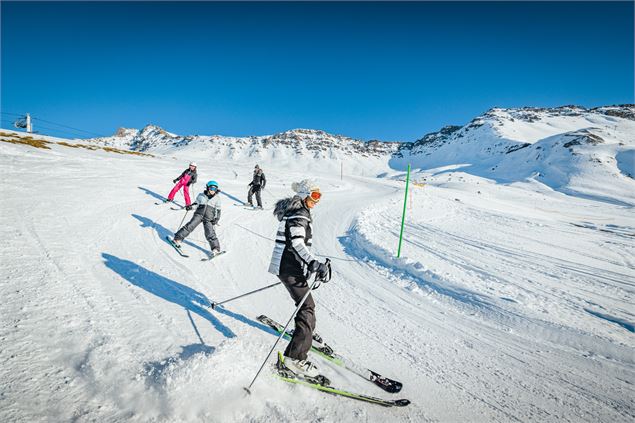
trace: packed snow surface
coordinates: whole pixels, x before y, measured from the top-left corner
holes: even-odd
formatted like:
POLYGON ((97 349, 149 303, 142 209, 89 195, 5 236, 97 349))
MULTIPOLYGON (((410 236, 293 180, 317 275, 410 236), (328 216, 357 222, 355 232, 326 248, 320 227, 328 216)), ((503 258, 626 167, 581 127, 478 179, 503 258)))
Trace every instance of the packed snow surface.
POLYGON ((191 421, 224 422, 369 421, 452 422, 456 421, 631 422, 635 417, 635 298, 635 234, 633 150, 625 135, 606 127, 591 131, 603 135, 601 166, 584 155, 598 155, 589 133, 538 135, 554 166, 538 158, 541 176, 519 165, 514 178, 511 154, 505 153, 492 177, 460 166, 418 168, 412 177, 400 258, 396 258, 405 184, 403 172, 384 166, 384 178, 339 173, 339 166, 317 167, 309 157, 291 167, 273 158, 260 162, 269 181, 263 196, 265 211, 243 209, 254 159, 212 158, 203 148, 143 157, 50 144, 50 149, 0 142, 2 257, 0 328, 0 421, 191 421), (314 212, 314 253, 333 262, 334 280, 315 291, 318 333, 343 356, 404 384, 402 392, 393 395, 317 357, 312 358, 336 386, 382 398, 409 398, 413 403, 405 408, 382 408, 288 384, 271 376, 272 357, 248 397, 244 391, 277 337, 255 319, 262 313, 285 323, 295 306, 281 285, 212 310, 208 305, 276 282, 267 271, 277 225, 271 211, 275 200, 291 195, 290 183, 308 176, 315 178, 325 194, 314 212), (223 190, 223 212, 217 232, 226 254, 211 261, 201 261, 209 247, 199 226, 183 245, 189 259, 181 258, 163 239, 177 229, 186 212, 157 204, 192 158, 199 166, 198 193, 206 180, 216 179, 223 190), (554 167, 560 162, 563 179, 558 179, 554 167))

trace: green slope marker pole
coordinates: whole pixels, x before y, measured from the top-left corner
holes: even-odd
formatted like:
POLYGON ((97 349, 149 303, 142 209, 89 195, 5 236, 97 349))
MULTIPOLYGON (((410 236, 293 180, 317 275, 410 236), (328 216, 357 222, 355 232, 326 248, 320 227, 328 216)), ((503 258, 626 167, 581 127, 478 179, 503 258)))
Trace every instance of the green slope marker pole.
POLYGON ((411 168, 410 164, 408 164, 407 171, 407 177, 406 181, 405 194, 403 210, 402 217, 400 234, 399 241, 397 256, 398 259, 400 256, 404 228, 406 212, 407 201, 408 197, 409 182, 410 168, 411 168))

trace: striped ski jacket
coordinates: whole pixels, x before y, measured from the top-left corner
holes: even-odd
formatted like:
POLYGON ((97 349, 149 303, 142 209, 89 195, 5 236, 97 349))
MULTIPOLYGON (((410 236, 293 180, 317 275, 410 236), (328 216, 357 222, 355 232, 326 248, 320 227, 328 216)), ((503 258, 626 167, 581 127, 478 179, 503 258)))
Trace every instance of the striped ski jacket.
POLYGON ((315 259, 310 250, 312 235, 312 220, 310 211, 299 196, 279 200, 274 209, 274 214, 279 221, 274 248, 268 272, 278 275, 304 276, 310 263, 315 259))

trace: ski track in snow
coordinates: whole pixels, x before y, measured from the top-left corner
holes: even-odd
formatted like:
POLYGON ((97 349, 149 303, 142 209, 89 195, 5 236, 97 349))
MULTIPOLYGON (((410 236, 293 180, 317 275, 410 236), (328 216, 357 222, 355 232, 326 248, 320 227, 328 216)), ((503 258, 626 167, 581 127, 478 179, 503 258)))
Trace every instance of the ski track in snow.
MULTIPOLYGON (((118 156, 103 152, 35 149, 3 144, 0 158, 2 169, 2 284, 0 421, 387 421, 515 421, 626 422, 635 419, 633 304, 635 285, 635 220, 632 209, 536 189, 532 184, 495 184, 471 175, 461 184, 440 174, 424 187, 415 189, 405 231, 402 259, 395 259, 404 183, 369 178, 316 175, 325 194, 314 214, 314 254, 333 260, 334 280, 316 290, 318 332, 340 353, 404 384, 403 392, 393 396, 413 400, 407 409, 386 409, 285 384, 263 372, 247 398, 241 388, 249 383, 276 337, 254 318, 262 313, 285 323, 294 305, 283 287, 273 288, 212 310, 206 306, 277 281, 266 272, 277 224, 269 209, 258 213, 232 205, 246 195, 246 181, 235 178, 234 168, 249 175, 251 163, 198 161, 200 176, 193 197, 207 179, 218 179, 225 194, 218 236, 227 254, 209 262, 198 261, 210 249, 200 227, 183 244, 189 259, 180 258, 163 239, 174 232, 185 213, 153 202, 166 195, 185 160, 118 156)), ((290 194, 289 184, 304 175, 271 164, 265 168, 269 182, 262 199, 270 208, 274 200, 290 194)), ((387 398, 392 397, 356 376, 317 359, 336 386, 387 398)))

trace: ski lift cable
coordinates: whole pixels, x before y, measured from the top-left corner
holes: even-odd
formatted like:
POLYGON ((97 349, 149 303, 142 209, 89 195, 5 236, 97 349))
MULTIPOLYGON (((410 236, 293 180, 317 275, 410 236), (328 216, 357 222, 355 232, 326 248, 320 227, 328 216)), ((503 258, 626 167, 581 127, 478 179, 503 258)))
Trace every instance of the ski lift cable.
MULTIPOLYGON (((105 135, 96 133, 94 132, 84 130, 55 122, 49 121, 41 118, 35 117, 31 117, 32 120, 35 120, 63 127, 77 131, 93 135, 100 137, 106 137, 105 135)), ((25 118, 27 114, 20 114, 9 112, 4 112, 3 110, 2 114, 16 116, 25 118)), ((47 129, 52 129, 50 128, 44 128, 47 129)))
MULTIPOLYGON (((58 128, 54 128, 46 126, 43 126, 38 124, 37 129, 41 129, 49 131, 56 133, 61 135, 49 135, 50 136, 68 138, 78 138, 78 134, 74 133, 70 131, 58 128)), ((14 130, 8 127, 13 127, 15 122, 14 118, 2 117, 2 126, 6 126, 7 129, 14 130)), ((40 131, 34 131, 34 133, 38 133, 40 131)), ((41 135, 46 135, 48 134, 40 134, 41 135)))
POLYGON ((76 131, 83 132, 89 134, 96 135, 99 137, 106 137, 102 134, 100 134, 93 132, 84 130, 68 126, 68 125, 61 124, 54 122, 42 119, 43 118, 32 117, 32 119, 63 127, 71 129, 76 131))
MULTIPOLYGON (((37 129, 39 130, 41 129, 57 133, 64 137, 73 138, 78 138, 78 134, 70 132, 70 131, 62 129, 56 128, 52 128, 47 126, 43 126, 38 124, 37 129)), ((60 135, 49 135, 52 136, 56 136, 60 137, 60 135)), ((48 135, 46 134, 40 134, 43 135, 48 135)))
POLYGON ((65 134, 74 137, 78 137, 83 135, 75 132, 75 133, 71 131, 59 128, 53 128, 46 126, 45 126, 38 124, 36 129, 43 129, 51 131, 56 131, 54 132, 65 134))

